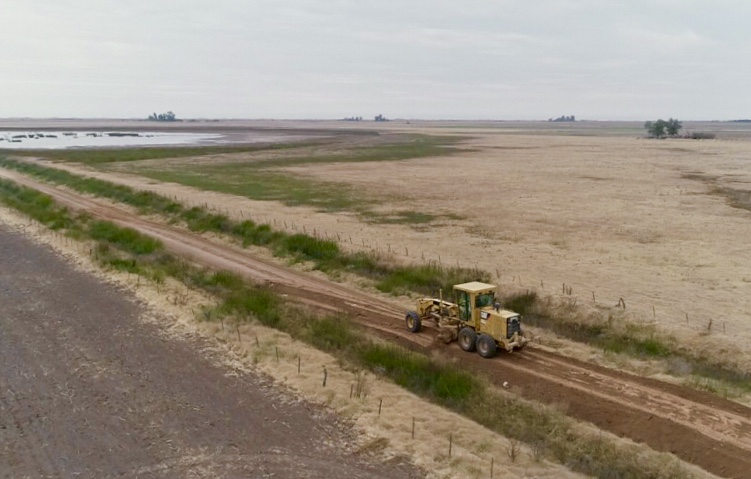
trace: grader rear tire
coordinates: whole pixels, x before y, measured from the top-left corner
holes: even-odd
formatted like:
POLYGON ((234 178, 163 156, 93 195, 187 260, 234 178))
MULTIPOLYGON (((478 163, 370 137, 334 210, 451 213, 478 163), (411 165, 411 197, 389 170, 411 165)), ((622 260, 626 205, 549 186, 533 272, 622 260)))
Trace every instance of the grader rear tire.
POLYGON ((491 358, 495 356, 497 352, 497 346, 496 342, 492 337, 488 335, 483 333, 477 339, 477 350, 478 354, 484 358, 491 358))
POLYGON ((406 315, 405 320, 407 328, 410 332, 416 333, 421 330, 421 320, 418 314, 414 311, 409 311, 406 315))
POLYGON ((477 335, 474 329, 468 327, 464 327, 459 331, 457 340, 461 348, 462 349, 467 352, 471 352, 475 351, 477 340, 477 335))

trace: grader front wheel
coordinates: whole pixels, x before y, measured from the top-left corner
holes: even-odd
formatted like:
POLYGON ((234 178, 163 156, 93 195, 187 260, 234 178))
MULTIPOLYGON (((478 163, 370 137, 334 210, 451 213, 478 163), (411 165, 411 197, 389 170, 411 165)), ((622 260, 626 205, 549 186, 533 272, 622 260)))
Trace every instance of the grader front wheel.
POLYGON ((414 311, 409 311, 406 315, 405 320, 407 328, 410 332, 416 333, 421 330, 421 320, 418 314, 414 311))

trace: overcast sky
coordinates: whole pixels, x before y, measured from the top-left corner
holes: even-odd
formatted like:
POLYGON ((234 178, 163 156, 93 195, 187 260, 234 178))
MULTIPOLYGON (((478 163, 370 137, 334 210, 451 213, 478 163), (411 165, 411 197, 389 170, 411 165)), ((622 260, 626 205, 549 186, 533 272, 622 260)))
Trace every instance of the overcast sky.
POLYGON ((356 115, 370 118, 379 112, 391 118, 455 119, 542 119, 572 114, 581 119, 642 120, 673 116, 685 120, 751 118, 751 0, 290 0, 0 0, 0 117, 71 117, 142 118, 153 112, 175 111, 179 118, 275 118, 282 119, 337 118, 356 115))

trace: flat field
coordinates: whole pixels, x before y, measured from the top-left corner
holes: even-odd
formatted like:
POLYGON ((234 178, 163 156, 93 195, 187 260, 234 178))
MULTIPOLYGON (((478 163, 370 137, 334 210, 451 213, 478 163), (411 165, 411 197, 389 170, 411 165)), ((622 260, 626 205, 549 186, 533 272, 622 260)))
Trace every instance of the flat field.
POLYGON ((751 165, 751 126, 738 123, 687 123, 684 130, 716 132, 716 140, 645 140, 640 123, 392 123, 376 125, 379 135, 351 135, 352 123, 288 123, 291 135, 298 128, 328 130, 338 140, 322 145, 306 145, 280 149, 98 164, 98 175, 209 206, 233 216, 252 217, 281 229, 325 235, 352 249, 370 249, 394 256, 395 261, 427 262, 475 267, 492 272, 505 291, 533 290, 575 302, 581 314, 606 311, 623 299, 630 320, 651 324, 710 354, 724 354, 719 344, 733 344, 732 360, 751 366, 751 355, 737 356, 751 340, 751 165), (407 149, 399 146, 416 135, 428 135, 407 149))
MULTIPOLYGON (((684 139, 646 140, 640 124, 456 123, 391 122, 383 125, 315 122, 280 124, 210 125, 231 132, 237 140, 232 148, 187 148, 171 150, 72 151, 38 154, 59 168, 161 193, 189 206, 199 205, 237 220, 252 219, 291 233, 305 233, 338 242, 342 249, 373 251, 394 263, 434 263, 483 269, 501 285, 502 295, 533 290, 560 313, 573 314, 584 320, 595 315, 630 324, 645 324, 680 338, 680 344, 743 372, 751 368, 749 308, 751 249, 745 242, 751 229, 751 128, 742 124, 689 124, 685 129, 716 132, 718 139, 700 141, 684 139), (305 131, 306 141, 243 146, 241 128, 262 129, 272 127, 298 137, 305 131)), ((588 366, 572 367, 573 361, 532 364, 549 353, 533 349, 527 353, 504 358, 474 366, 479 369, 498 367, 505 379, 513 370, 521 373, 511 381, 524 395, 547 402, 562 401, 568 413, 725 476, 739 478, 746 469, 745 425, 720 419, 707 394, 685 402, 689 390, 677 389, 676 397, 662 400, 665 411, 657 412, 657 390, 672 388, 647 379, 654 391, 646 392, 631 375, 600 377, 588 366), (733 437, 739 452, 731 472, 706 443, 733 437), (623 420, 629 408, 637 409, 645 422, 624 419, 625 430, 613 426, 614 417, 623 420), (739 428, 741 433, 716 433, 721 424, 739 428), (629 393, 645 405, 619 402, 629 393), (707 413, 706 421, 699 420, 699 410, 707 413), (599 383, 597 387, 585 383, 585 378, 599 383), (669 422, 656 426, 658 417, 669 422), (554 370, 566 373, 552 378, 554 370)), ((381 296, 380 320, 404 333, 400 307, 408 308, 412 299, 381 296)), ((373 290, 345 303, 355 308, 379 299, 373 290)), ((732 417, 744 419, 748 413, 736 404, 723 402, 732 417)), ((340 273, 337 280, 368 286, 367 280, 340 273)), ((540 328, 537 343, 562 344, 540 328)), ((87 209, 100 215, 110 208, 102 203, 87 209)), ((317 276, 323 290, 340 288, 317 276)), ((65 190, 49 188, 55 195, 66 196, 65 190)))
POLYGON ((356 225, 354 233, 401 253, 405 250, 450 264, 475 265, 499 275, 502 283, 556 293, 569 286, 580 304, 614 306, 622 297, 634 319, 655 323, 689 341, 704 341, 711 320, 711 333, 744 349, 751 338, 751 215, 751 142, 735 140, 649 140, 632 137, 546 135, 464 130, 460 134, 472 137, 459 145, 470 150, 453 156, 420 159, 390 163, 330 164, 289 168, 292 172, 321 180, 340 182, 378 200, 380 210, 410 209, 462 218, 418 229, 408 225, 356 225))

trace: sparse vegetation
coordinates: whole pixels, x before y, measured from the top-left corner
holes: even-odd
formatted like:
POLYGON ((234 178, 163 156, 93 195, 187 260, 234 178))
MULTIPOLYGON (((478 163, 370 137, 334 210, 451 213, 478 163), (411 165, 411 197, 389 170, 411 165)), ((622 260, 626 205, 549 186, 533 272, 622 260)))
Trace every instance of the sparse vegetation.
POLYGON ((230 318, 236 321, 257 321, 280 330, 329 352, 342 360, 384 375, 405 388, 427 399, 461 413, 487 427, 511 438, 517 446, 519 440, 535 444, 538 451, 549 451, 550 457, 576 471, 602 478, 626 478, 650 476, 659 479, 689 478, 693 476, 676 461, 655 453, 662 461, 645 461, 643 451, 636 446, 618 446, 609 438, 580 431, 572 420, 548 408, 532 404, 515 396, 495 390, 458 366, 448 365, 420 354, 372 341, 352 323, 335 317, 316 317, 282 300, 271 290, 250 284, 236 275, 199 268, 163 252, 155 254, 160 248, 145 235, 104 222, 93 222, 84 215, 73 217, 44 195, 0 179, 0 199, 17 209, 23 205, 14 200, 19 197, 35 200, 35 208, 28 211, 41 220, 57 217, 72 230, 85 233, 89 239, 97 242, 95 258, 103 265, 145 276, 159 281, 168 275, 192 287, 198 287, 220 298, 215 314, 203 314, 206 319, 230 318), (154 245, 145 248, 133 245, 154 245))
POLYGON ((701 140, 709 139, 713 139, 717 136, 716 135, 715 133, 707 132, 690 132, 683 138, 701 140))
POLYGON ((343 252, 335 241, 316 237, 306 234, 290 234, 273 230, 268 224, 258 224, 250 220, 234 221, 225 215, 208 212, 205 208, 197 207, 187 208, 163 196, 149 192, 139 192, 128 187, 92 178, 84 178, 64 171, 6 159, 0 159, 0 166, 15 169, 47 181, 67 186, 81 192, 111 199, 136 207, 144 214, 157 214, 165 216, 170 222, 182 222, 193 231, 222 233, 229 236, 246 246, 251 245, 270 247, 277 256, 290 258, 295 261, 310 261, 317 269, 327 272, 346 272, 360 275, 374 281, 377 288, 384 292, 402 294, 410 291, 422 294, 431 294, 441 288, 448 291, 453 284, 474 280, 489 280, 489 273, 480 270, 455 267, 445 267, 439 264, 408 266, 393 265, 379 253, 343 252))
POLYGON ((714 194, 725 198, 730 206, 741 209, 751 211, 751 190, 745 190, 718 185, 718 178, 714 176, 696 173, 688 173, 681 176, 684 178, 703 182, 710 186, 709 194, 714 194))
POLYGON ((524 315, 525 322, 530 325, 547 329, 563 337, 600 348, 604 351, 649 359, 661 359, 666 361, 666 369, 672 374, 691 379, 689 385, 700 384, 706 380, 713 384, 725 384, 724 391, 751 392, 751 373, 720 362, 715 358, 710 358, 699 355, 694 351, 682 347, 675 338, 659 332, 653 325, 621 321, 612 313, 601 315, 591 315, 584 318, 580 317, 575 307, 565 298, 560 304, 554 304, 550 297, 541 298, 533 291, 508 296, 504 301, 504 307, 517 311, 524 315), (680 370, 669 366, 678 359, 685 367, 680 370))
MULTIPOLYGON (((359 252, 350 253, 342 252, 334 241, 303 235, 290 235, 272 229, 269 225, 256 223, 250 220, 236 222, 223 215, 211 213, 200 207, 185 209, 182 205, 162 196, 148 192, 137 192, 131 188, 93 179, 80 177, 55 169, 0 158, 0 166, 13 168, 59 184, 63 184, 79 191, 109 198, 137 207, 144 213, 164 215, 170 221, 182 222, 195 231, 208 231, 229 235, 243 244, 270 247, 276 255, 298 261, 311 261, 318 270, 333 273, 345 271, 371 279, 380 291, 396 294, 416 293, 434 296, 438 290, 450 291, 454 284, 475 280, 490 282, 490 273, 477 269, 447 267, 434 262, 420 265, 396 266, 384 260, 379 254, 359 252)), ((503 305, 524 315, 528 324, 548 329, 564 337, 612 352, 645 358, 684 358, 691 367, 691 373, 704 377, 717 375, 737 389, 751 391, 751 378, 746 372, 736 370, 733 366, 713 363, 709 358, 697 357, 693 352, 682 349, 675 339, 659 335, 654 326, 615 321, 612 316, 608 318, 595 317, 582 319, 577 316, 575 304, 570 301, 554 308, 542 301, 533 291, 507 298, 503 305)), ((748 205, 751 209, 751 194, 748 205)))
POLYGON ((72 218, 66 208, 58 206, 51 198, 36 191, 19 186, 13 182, 2 179, 0 179, 0 198, 4 204, 19 211, 51 229, 56 230, 72 228, 73 224, 72 218))
MULTIPOLYGON (((368 222, 424 225, 444 216, 407 210, 384 214, 373 211, 370 199, 363 197, 362 193, 340 183, 314 180, 282 171, 282 168, 312 164, 394 161, 451 154, 460 151, 453 146, 462 138, 448 137, 431 137, 420 135, 393 136, 381 144, 346 148, 338 152, 323 148, 319 151, 310 151, 302 148, 327 141, 236 147, 195 147, 57 151, 53 152, 39 151, 17 152, 22 155, 39 156, 57 161, 73 161, 100 168, 111 168, 121 163, 150 159, 174 158, 239 153, 253 154, 274 150, 287 150, 284 154, 261 158, 249 157, 247 161, 217 161, 183 168, 163 167, 157 164, 135 166, 137 174, 163 182, 173 182, 200 189, 232 194, 262 201, 279 201, 291 206, 312 206, 322 211, 331 212, 347 211, 357 213, 368 222)), ((456 218, 446 215, 447 220, 456 218)))
POLYGON ((236 146, 229 145, 221 146, 192 146, 150 147, 107 149, 37 150, 20 150, 14 153, 20 156, 41 157, 54 161, 63 162, 71 162, 100 167, 110 163, 121 163, 155 159, 178 158, 213 155, 245 153, 298 148, 315 144, 313 141, 295 143, 250 145, 236 146))
POLYGON ((726 198, 729 205, 735 208, 743 209, 751 211, 751 191, 725 187, 715 186, 711 191, 712 193, 720 195, 726 198))

